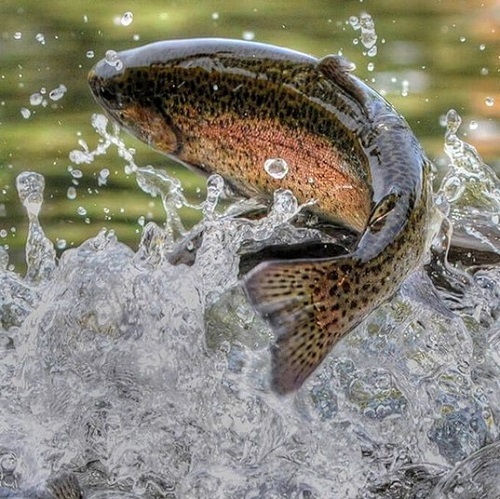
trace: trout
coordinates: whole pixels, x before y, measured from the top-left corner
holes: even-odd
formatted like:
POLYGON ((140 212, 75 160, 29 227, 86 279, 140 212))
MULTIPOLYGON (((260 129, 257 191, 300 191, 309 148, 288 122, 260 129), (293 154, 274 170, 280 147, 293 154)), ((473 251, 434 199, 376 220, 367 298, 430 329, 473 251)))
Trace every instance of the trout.
POLYGON ((97 101, 115 121, 139 139, 197 171, 220 174, 235 191, 245 196, 270 197, 277 188, 291 189, 300 203, 315 199, 314 210, 321 219, 346 227, 359 235, 350 253, 336 256, 317 255, 263 262, 248 273, 243 284, 250 302, 271 325, 276 338, 272 350, 272 387, 279 395, 297 390, 320 364, 335 344, 377 307, 394 294, 408 274, 420 264, 425 253, 429 230, 431 197, 430 164, 409 126, 387 101, 351 73, 352 65, 341 56, 331 55, 319 59, 294 51, 265 44, 223 39, 192 39, 164 41, 117 53, 113 60, 102 60, 89 72, 89 84, 97 101), (282 158, 290 169, 283 179, 272 178, 262 167, 268 158, 282 158))

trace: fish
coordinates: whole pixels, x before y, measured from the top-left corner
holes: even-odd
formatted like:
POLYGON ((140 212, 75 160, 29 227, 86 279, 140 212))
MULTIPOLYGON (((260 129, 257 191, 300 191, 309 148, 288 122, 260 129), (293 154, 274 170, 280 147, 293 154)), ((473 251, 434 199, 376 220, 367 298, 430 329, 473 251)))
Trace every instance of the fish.
POLYGON ((270 199, 277 188, 290 189, 300 203, 316 201, 309 209, 320 219, 355 233, 353 248, 338 254, 299 254, 261 262, 244 277, 243 286, 252 305, 269 323, 275 335, 271 351, 271 388, 281 396, 296 391, 324 360, 335 344, 396 292, 406 277, 422 263, 428 246, 432 207, 431 164, 405 119, 381 96, 353 74, 353 65, 341 55, 330 55, 318 58, 289 49, 255 42, 212 38, 162 41, 116 53, 115 58, 100 60, 89 73, 88 82, 96 100, 113 120, 137 138, 194 170, 208 175, 217 172, 240 195, 263 200, 270 199), (271 177, 262 166, 270 158, 282 158, 288 166, 288 173, 281 179, 271 177))
POLYGON ((0 498, 21 499, 83 499, 83 493, 75 474, 68 472, 64 472, 52 477, 47 480, 46 486, 39 489, 17 490, 8 489, 0 487, 0 498))

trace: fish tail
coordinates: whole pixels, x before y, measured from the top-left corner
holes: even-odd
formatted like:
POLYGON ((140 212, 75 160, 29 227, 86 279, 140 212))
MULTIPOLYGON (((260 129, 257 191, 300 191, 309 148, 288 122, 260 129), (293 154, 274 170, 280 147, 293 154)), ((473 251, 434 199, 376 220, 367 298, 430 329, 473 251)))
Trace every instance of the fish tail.
POLYGON ((83 499, 83 493, 80 487, 78 480, 74 474, 69 472, 66 472, 51 478, 47 482, 47 488, 50 492, 53 499, 83 499))
POLYGON ((270 324, 276 336, 275 344, 271 347, 272 355, 272 387, 275 392, 284 394, 297 390, 319 365, 334 345, 339 340, 369 313, 369 298, 360 296, 362 289, 359 284, 365 265, 353 255, 344 257, 318 260, 309 260, 275 261, 262 263, 249 273, 244 282, 244 286, 251 302, 256 309, 270 324))

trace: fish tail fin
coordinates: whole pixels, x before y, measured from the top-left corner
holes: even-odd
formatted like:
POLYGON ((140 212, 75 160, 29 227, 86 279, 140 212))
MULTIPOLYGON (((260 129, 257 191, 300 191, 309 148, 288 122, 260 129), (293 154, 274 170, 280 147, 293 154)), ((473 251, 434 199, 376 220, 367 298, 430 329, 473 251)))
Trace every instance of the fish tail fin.
POLYGON ((255 308, 270 324, 276 336, 276 341, 272 348, 272 388, 276 393, 285 394, 298 389, 320 364, 338 340, 364 318, 362 302, 357 297, 361 262, 352 255, 338 258, 265 262, 259 265, 249 273, 244 282, 247 295, 255 308))
POLYGON ((47 482, 47 488, 50 492, 52 497, 55 499, 83 499, 83 493, 81 489, 77 477, 72 473, 66 472, 51 478, 47 482))

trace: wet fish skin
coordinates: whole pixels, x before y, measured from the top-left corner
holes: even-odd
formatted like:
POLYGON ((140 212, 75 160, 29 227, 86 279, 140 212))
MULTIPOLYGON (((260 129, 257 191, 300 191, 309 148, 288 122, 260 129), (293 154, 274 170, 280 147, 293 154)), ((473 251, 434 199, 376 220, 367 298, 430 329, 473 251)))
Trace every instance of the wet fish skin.
POLYGON ((289 393, 301 386, 337 342, 398 289, 403 280, 422 261, 428 239, 431 208, 430 164, 404 119, 381 97, 349 72, 349 64, 337 55, 319 59, 273 46, 231 40, 201 39, 161 42, 117 54, 124 67, 118 71, 102 60, 90 73, 89 82, 96 99, 116 121, 144 141, 196 169, 209 173, 217 170, 243 195, 269 196, 278 187, 291 189, 301 203, 315 197, 319 216, 359 232, 359 240, 350 254, 331 257, 272 261, 260 264, 250 272, 244 282, 248 297, 258 311, 269 320, 276 335, 276 342, 272 349, 273 389, 280 394, 289 393), (282 157, 291 167, 283 180, 272 179, 261 167, 268 157, 282 157))

